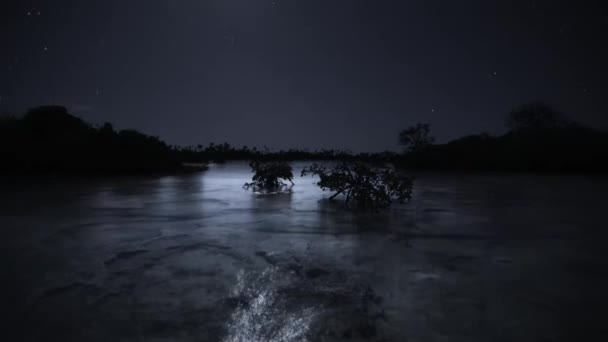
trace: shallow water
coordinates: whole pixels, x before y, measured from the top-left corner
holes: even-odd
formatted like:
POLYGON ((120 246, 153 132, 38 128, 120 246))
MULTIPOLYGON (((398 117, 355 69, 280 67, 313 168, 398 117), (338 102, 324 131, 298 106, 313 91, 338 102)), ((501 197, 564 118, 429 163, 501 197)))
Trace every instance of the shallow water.
POLYGON ((111 341, 223 341, 227 342, 322 341, 563 341, 606 333, 601 309, 608 303, 608 260, 604 251, 607 178, 583 176, 478 175, 429 173, 417 175, 412 202, 377 213, 356 212, 321 199, 328 196, 313 185, 314 178, 296 178, 291 194, 261 195, 240 188, 252 176, 245 163, 218 164, 205 173, 164 177, 62 180, 4 184, 0 193, 0 217, 3 278, 3 310, 19 340, 111 341))

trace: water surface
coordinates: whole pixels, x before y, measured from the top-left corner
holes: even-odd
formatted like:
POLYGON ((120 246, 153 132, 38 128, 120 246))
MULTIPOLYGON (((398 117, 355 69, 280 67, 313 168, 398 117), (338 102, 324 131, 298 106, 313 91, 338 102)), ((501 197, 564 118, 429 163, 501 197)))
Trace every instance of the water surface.
MULTIPOLYGON (((604 250, 607 180, 601 177, 581 176, 418 174, 412 201, 375 214, 351 211, 322 199, 329 196, 313 185, 314 178, 297 178, 291 193, 263 196, 240 188, 252 176, 245 163, 232 163, 213 167, 206 173, 176 176, 18 182, 4 185, 0 195, 0 217, 4 304, 3 311, 21 340, 106 341, 251 341, 565 341, 605 332, 599 309, 607 303, 608 265, 604 250)), ((302 165, 295 165, 298 176, 302 165)))

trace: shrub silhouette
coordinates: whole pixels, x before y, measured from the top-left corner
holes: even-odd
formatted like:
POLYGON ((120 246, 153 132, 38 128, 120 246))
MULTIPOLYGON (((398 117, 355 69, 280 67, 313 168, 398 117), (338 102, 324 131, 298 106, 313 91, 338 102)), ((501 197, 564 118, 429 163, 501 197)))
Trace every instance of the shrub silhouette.
POLYGON ((272 190, 276 190, 288 185, 282 180, 289 181, 293 186, 293 175, 292 168, 287 162, 277 161, 251 161, 249 164, 254 173, 251 183, 245 183, 244 188, 248 189, 252 187, 255 189, 272 190))
POLYGON ((394 199, 403 202, 410 199, 413 185, 413 179, 391 168, 357 161, 350 162, 342 161, 331 168, 315 163, 303 170, 301 176, 316 175, 321 179, 316 184, 324 190, 329 190, 335 193, 329 199, 333 199, 339 195, 344 195, 346 204, 354 201, 358 207, 373 208, 382 208, 390 206, 394 199))

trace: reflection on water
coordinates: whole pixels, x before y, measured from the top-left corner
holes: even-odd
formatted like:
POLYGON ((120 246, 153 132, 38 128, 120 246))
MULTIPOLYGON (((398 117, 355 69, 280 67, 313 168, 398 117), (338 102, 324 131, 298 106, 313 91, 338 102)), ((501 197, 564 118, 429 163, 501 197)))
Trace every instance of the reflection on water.
MULTIPOLYGON (((605 199, 608 183, 603 177, 569 176, 478 175, 418 174, 412 202, 375 213, 347 210, 343 205, 322 200, 329 195, 316 187, 312 178, 296 178, 292 192, 261 195, 241 188, 252 176, 246 163, 228 163, 199 174, 162 177, 46 181, 6 184, 0 193, 0 226, 5 234, 0 241, 0 264, 6 275, 0 285, 8 325, 16 328, 26 342, 52 337, 64 341, 157 340, 186 341, 407 341, 573 340, 603 326, 589 303, 608 305, 605 248, 605 199)), ((298 174, 303 165, 296 164, 293 173, 298 174)))
POLYGON ((280 274, 277 268, 268 268, 260 274, 249 275, 244 271, 239 272, 237 276, 237 282, 231 294, 240 301, 228 324, 228 335, 223 341, 228 342, 283 342, 308 341, 306 336, 309 330, 311 322, 315 318, 318 308, 292 308, 292 312, 285 298, 281 296, 279 284, 285 282, 284 275, 280 274))
POLYGON ((280 341, 284 342, 301 341, 333 341, 350 340, 354 338, 368 339, 381 337, 379 329, 382 323, 386 323, 386 314, 382 306, 382 299, 356 275, 332 267, 320 268, 321 265, 296 258, 292 254, 258 251, 254 254, 269 266, 261 271, 242 270, 237 273, 237 280, 228 300, 236 305, 228 324, 228 334, 224 341, 280 341))

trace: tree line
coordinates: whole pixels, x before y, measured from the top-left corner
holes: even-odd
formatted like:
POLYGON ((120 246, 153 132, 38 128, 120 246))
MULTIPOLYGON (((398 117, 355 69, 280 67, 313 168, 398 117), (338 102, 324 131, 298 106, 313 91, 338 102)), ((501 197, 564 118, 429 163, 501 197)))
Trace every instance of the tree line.
POLYGON ((267 148, 259 149, 245 146, 238 148, 226 143, 218 144, 183 146, 171 146, 157 137, 148 135, 132 129, 116 130, 110 122, 98 126, 92 125, 69 113, 64 106, 41 106, 30 109, 22 117, 6 116, 0 117, 0 173, 31 174, 89 174, 93 173, 106 174, 117 173, 176 172, 189 171, 191 165, 204 165, 210 162, 220 163, 232 160, 281 160, 285 161, 302 160, 343 160, 366 159, 391 159, 397 154, 389 152, 378 154, 354 154, 347 151, 328 149, 313 151, 295 149, 272 151, 267 148))
POLYGON ((450 170, 479 170, 537 172, 608 172, 608 132, 587 127, 567 117, 546 103, 532 102, 521 106, 511 111, 505 118, 506 134, 495 136, 486 133, 470 135, 442 144, 434 144, 430 124, 417 124, 399 132, 399 142, 404 148, 404 153, 397 161, 401 167, 408 168, 450 170))
POLYGON ((145 172, 174 170, 180 165, 174 150, 158 138, 143 134, 135 130, 116 130, 108 123, 95 127, 68 113, 66 108, 58 106, 43 106, 31 109, 22 117, 5 117, 0 120, 0 157, 2 161, 1 171, 23 173, 80 173, 145 172))
POLYGON ((0 118, 0 172, 11 172, 20 174, 37 173, 129 173, 186 171, 184 165, 196 163, 203 165, 209 162, 219 163, 231 160, 278 161, 311 160, 365 161, 375 163, 390 163, 404 169, 531 171, 584 172, 594 171, 603 172, 608 171, 608 134, 573 121, 545 103, 530 103, 510 111, 505 120, 507 131, 504 135, 473 134, 442 144, 436 144, 431 133, 431 124, 419 123, 401 131, 397 139, 404 149, 401 153, 391 152, 354 154, 348 151, 329 149, 313 151, 297 149, 274 151, 245 146, 235 147, 227 143, 185 146, 172 146, 155 137, 131 129, 117 130, 110 123, 94 126, 70 114, 64 106, 45 106, 32 108, 20 118, 8 116, 0 118))

